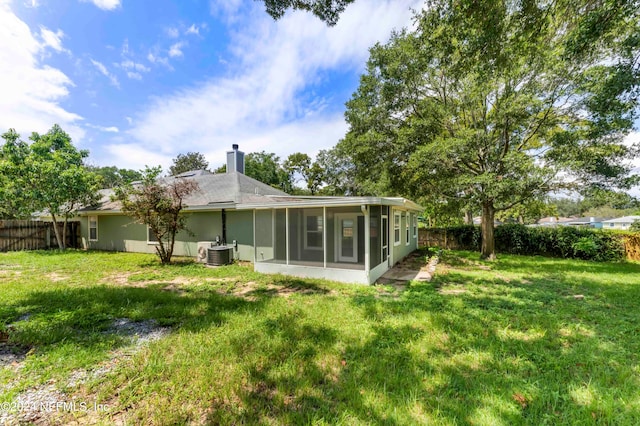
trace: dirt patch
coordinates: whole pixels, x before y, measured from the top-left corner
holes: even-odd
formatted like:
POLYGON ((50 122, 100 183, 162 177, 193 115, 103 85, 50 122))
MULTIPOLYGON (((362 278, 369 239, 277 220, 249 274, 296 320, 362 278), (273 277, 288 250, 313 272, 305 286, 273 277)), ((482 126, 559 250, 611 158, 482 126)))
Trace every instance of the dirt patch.
POLYGON ((56 282, 64 281, 69 279, 71 277, 70 276, 57 273, 58 272, 53 272, 48 274, 45 276, 51 280, 51 281, 56 282))
POLYGON ((120 272, 122 273, 117 273, 109 275, 103 278, 100 282, 105 284, 118 285, 128 285, 132 284, 128 281, 129 277, 134 274, 130 272, 120 272))
POLYGON ((441 294, 442 295, 458 295, 462 294, 467 293, 467 290, 463 288, 457 287, 440 287, 437 292, 441 294))

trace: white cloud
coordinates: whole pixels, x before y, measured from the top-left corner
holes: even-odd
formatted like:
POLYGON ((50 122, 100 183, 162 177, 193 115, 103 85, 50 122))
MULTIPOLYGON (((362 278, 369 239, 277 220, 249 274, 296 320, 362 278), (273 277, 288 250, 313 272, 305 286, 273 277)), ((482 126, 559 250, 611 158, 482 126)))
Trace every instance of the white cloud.
POLYGON ((124 56, 128 56, 130 53, 130 51, 128 39, 123 40, 123 44, 121 50, 121 55, 124 56))
POLYGON ((210 5, 210 11, 213 16, 220 17, 224 19, 229 23, 233 23, 238 21, 240 17, 240 11, 243 4, 243 0, 211 0, 210 5))
MULTIPOLYGON (((189 149, 205 153, 212 164, 223 163, 224 153, 232 143, 239 143, 245 152, 265 150, 284 157, 295 151, 315 153, 320 149, 332 147, 345 134, 346 126, 341 111, 325 109, 326 99, 309 94, 314 85, 322 81, 326 72, 362 72, 368 55, 368 48, 376 42, 387 40, 393 28, 409 25, 411 21, 410 7, 419 8, 421 0, 380 0, 375 2, 356 2, 348 8, 335 27, 329 27, 310 14, 301 12, 290 13, 278 21, 273 21, 258 4, 246 20, 232 27, 230 47, 235 58, 227 76, 209 79, 198 85, 177 90, 169 95, 158 97, 141 110, 130 133, 133 137, 132 146, 169 159, 185 149, 181 141, 189 141, 189 149), (308 108, 310 96, 312 108, 308 108)), ((112 153, 122 152, 123 142, 112 153)))
MULTIPOLYGON (((29 26, 15 15, 6 2, 0 1, 0 76, 0 128, 1 133, 13 127, 26 138, 32 131, 45 132, 55 123, 60 124, 72 137, 78 143, 86 132, 76 123, 83 119, 77 114, 63 108, 59 103, 69 95, 69 88, 74 85, 70 78, 58 69, 42 63, 43 53, 46 48, 54 48, 55 39, 40 42, 29 26)), ((51 33, 61 39, 61 33, 51 33)))
POLYGON ((39 7, 40 4, 38 0, 25 0, 24 3, 25 6, 31 8, 35 8, 39 7))
POLYGON ((62 38, 65 36, 62 30, 58 29, 55 33, 42 25, 40 28, 40 35, 43 41, 43 46, 50 47, 55 50, 59 52, 68 51, 62 47, 62 38))
POLYGON ((182 49, 186 43, 182 42, 178 42, 178 43, 173 44, 170 48, 168 53, 170 58, 171 57, 173 58, 178 57, 182 57, 183 55, 182 49))
POLYGON ((150 68, 145 66, 144 64, 138 63, 128 59, 127 59, 115 65, 120 68, 124 69, 128 78, 138 80, 142 80, 142 73, 150 72, 150 68))
POLYGON ((108 127, 96 125, 94 125, 87 123, 86 126, 103 132, 110 133, 119 133, 119 129, 117 127, 113 126, 108 127))
POLYGON ((125 119, 128 123, 130 125, 133 123, 133 119, 131 117, 127 116, 126 115, 125 119))
POLYGON ((165 31, 170 38, 176 38, 180 35, 180 31, 178 28, 174 27, 170 27, 165 30, 165 31))
POLYGON ((116 164, 120 168, 143 169, 145 165, 153 166, 160 165, 166 170, 172 163, 172 155, 160 154, 149 149, 142 144, 123 144, 117 143, 107 146, 107 153, 112 157, 103 159, 102 164, 116 164))
POLYGON ((109 11, 114 10, 122 5, 120 0, 81 0, 84 2, 90 2, 92 3, 99 8, 103 10, 107 10, 109 11))
POLYGON ((109 79, 112 85, 120 89, 120 85, 118 80, 116 76, 109 72, 105 65, 98 61, 91 59, 92 64, 97 68, 99 72, 109 79))
POLYGON ((200 29, 198 25, 192 24, 185 32, 186 35, 192 34, 197 35, 199 35, 200 29))
POLYGON ((173 67, 170 65, 169 60, 167 57, 160 56, 158 53, 154 53, 150 52, 147 56, 147 60, 152 63, 155 64, 159 64, 163 65, 169 69, 173 71, 173 67))

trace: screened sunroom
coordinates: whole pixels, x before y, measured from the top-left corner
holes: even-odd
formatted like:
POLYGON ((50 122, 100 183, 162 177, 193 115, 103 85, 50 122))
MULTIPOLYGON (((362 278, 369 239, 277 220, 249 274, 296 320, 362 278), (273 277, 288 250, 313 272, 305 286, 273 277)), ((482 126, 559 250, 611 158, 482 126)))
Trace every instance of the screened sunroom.
POLYGON ((254 209, 255 270, 267 273, 280 273, 305 277, 325 278, 345 282, 372 283, 398 260, 417 248, 417 213, 420 207, 404 199, 356 199, 362 203, 350 205, 331 205, 330 201, 345 201, 345 197, 335 200, 330 199, 319 205, 295 206, 303 203, 291 203, 291 207, 254 209))

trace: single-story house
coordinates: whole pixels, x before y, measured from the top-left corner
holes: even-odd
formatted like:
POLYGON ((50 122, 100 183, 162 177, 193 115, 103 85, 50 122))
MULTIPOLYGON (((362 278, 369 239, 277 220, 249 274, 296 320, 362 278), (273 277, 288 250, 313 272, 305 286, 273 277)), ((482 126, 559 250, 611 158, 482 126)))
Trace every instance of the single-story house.
MULTIPOLYGON (((418 244, 417 218, 423 207, 407 199, 392 197, 347 197, 293 196, 244 175, 244 154, 235 146, 227 154, 227 173, 215 174, 204 171, 189 172, 165 179, 191 179, 197 182, 199 189, 185 199, 188 229, 193 233, 181 232, 177 235, 174 254, 181 256, 198 256, 200 246, 210 246, 212 242, 221 241, 233 247, 234 259, 253 262, 255 270, 264 273, 280 273, 303 277, 325 278, 345 282, 372 283, 397 262, 416 249, 418 244)), ((109 198, 114 192, 106 189, 98 206, 80 210, 80 215, 83 245, 90 249, 155 253, 155 243, 146 225, 137 224, 121 212, 119 204, 109 198)))
POLYGON ((603 227, 602 222, 609 218, 597 217, 581 217, 579 218, 572 218, 559 222, 557 225, 564 226, 588 227, 597 229, 601 229, 603 227))
POLYGON ((640 216, 625 216, 623 217, 607 220, 602 221, 603 229, 611 229, 628 230, 633 222, 640 221, 640 216))
POLYGON ((559 224, 572 219, 574 218, 550 216, 548 217, 544 217, 539 219, 535 224, 530 225, 528 226, 537 227, 554 227, 559 225, 559 224))

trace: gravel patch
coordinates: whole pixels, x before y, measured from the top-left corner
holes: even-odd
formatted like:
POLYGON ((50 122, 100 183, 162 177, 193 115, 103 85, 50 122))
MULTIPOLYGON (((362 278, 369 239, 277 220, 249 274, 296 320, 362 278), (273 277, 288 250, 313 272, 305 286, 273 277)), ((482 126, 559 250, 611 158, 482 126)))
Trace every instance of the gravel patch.
POLYGON ((27 353, 29 352, 29 348, 5 343, 0 343, 0 368, 22 362, 26 357, 27 353))
POLYGON ((9 410, 4 410, 0 411, 0 424, 9 425, 39 422, 52 413, 62 410, 61 404, 67 403, 67 397, 61 392, 57 390, 55 386, 51 384, 27 390, 19 394, 12 402, 9 410))
MULTIPOLYGON (((84 410, 72 395, 61 392, 53 382, 20 392, 10 403, 10 410, 0 410, 0 425, 43 424, 51 424, 54 420, 56 415, 64 411, 71 411, 84 410)), ((80 369, 71 372, 66 382, 61 388, 76 388, 83 384, 101 377, 112 371, 121 360, 129 358, 143 345, 149 342, 161 339, 170 333, 171 328, 159 326, 155 320, 133 321, 127 318, 119 318, 114 320, 111 326, 104 333, 129 337, 131 341, 131 346, 127 348, 121 348, 112 352, 111 359, 101 364, 98 368, 91 370, 80 369)), ((0 341, 0 368, 9 365, 20 367, 20 363, 24 360, 29 350, 0 341)), ((1 389, 6 392, 14 387, 14 383, 10 383, 1 389)), ((25 320, 29 318, 22 318, 18 320, 25 320)))
POLYGON ((158 340, 170 333, 171 329, 168 327, 160 327, 155 320, 133 321, 127 318, 119 318, 114 320, 112 326, 104 333, 113 333, 118 335, 131 337, 138 346, 147 342, 158 340))

